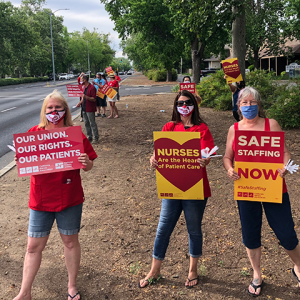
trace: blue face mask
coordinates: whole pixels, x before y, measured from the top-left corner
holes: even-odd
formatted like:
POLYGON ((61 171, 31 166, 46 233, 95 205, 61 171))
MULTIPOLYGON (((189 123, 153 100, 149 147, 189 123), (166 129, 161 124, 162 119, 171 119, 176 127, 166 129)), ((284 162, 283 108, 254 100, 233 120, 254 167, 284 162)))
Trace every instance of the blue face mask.
POLYGON ((258 112, 258 105, 251 105, 249 106, 241 106, 241 110, 243 117, 244 117, 249 120, 251 120, 255 118, 257 116, 258 112))

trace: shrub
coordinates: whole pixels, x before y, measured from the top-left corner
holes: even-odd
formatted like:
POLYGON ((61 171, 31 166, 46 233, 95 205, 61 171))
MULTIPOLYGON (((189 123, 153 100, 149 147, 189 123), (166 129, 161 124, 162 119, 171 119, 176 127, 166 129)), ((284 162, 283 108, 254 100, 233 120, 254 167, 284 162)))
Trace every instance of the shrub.
POLYGON ((297 84, 296 86, 283 85, 276 89, 274 101, 272 105, 267 111, 267 116, 270 118, 274 118, 279 123, 282 128, 290 129, 291 128, 299 128, 300 124, 300 100, 299 96, 300 92, 300 88, 297 84))
POLYGON ((160 69, 162 70, 156 70, 153 75, 152 78, 152 80, 156 81, 154 82, 162 81, 166 81, 167 77, 167 71, 164 69, 160 69))
POLYGON ((254 69, 254 65, 249 65, 248 69, 251 71, 255 70, 254 69))
POLYGON ((0 86, 14 85, 19 84, 25 83, 29 83, 43 81, 47 81, 48 79, 48 77, 25 77, 23 78, 16 78, 4 79, 0 79, 0 86))

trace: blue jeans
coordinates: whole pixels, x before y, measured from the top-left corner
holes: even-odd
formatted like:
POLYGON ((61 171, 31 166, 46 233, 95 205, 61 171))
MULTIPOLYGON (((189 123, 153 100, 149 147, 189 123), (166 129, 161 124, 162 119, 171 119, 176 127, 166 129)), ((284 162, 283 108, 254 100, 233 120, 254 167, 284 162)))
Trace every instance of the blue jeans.
POLYGON ((60 233, 64 235, 72 235, 77 234, 80 230, 83 203, 75 206, 67 208, 59 212, 38 211, 30 209, 29 225, 28 230, 28 236, 36 238, 44 237, 49 235, 53 225, 55 219, 60 233))
POLYGON ((170 237, 180 216, 182 211, 184 211, 185 218, 189 235, 189 250, 190 256, 196 258, 202 256, 202 248, 203 240, 201 227, 202 223, 203 214, 207 203, 207 198, 204 200, 180 200, 162 199, 161 212, 154 245, 153 254, 153 258, 160 260, 164 259, 167 248, 169 244, 170 237))

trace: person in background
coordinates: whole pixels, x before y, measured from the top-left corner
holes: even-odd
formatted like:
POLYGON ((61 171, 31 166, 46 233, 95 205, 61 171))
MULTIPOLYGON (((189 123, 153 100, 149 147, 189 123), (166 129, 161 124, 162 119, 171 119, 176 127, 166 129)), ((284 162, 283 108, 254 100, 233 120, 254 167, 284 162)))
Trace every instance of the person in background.
POLYGON ((89 77, 88 75, 84 75, 82 76, 83 82, 82 84, 84 91, 81 97, 81 101, 75 106, 78 107, 82 105, 83 114, 83 118, 85 125, 88 140, 94 144, 97 144, 99 140, 99 136, 98 129, 95 119, 96 105, 97 107, 96 100, 96 92, 95 87, 91 84, 89 82, 89 77))
MULTIPOLYGON (((118 71, 114 72, 116 73, 116 75, 115 79, 118 81, 120 87, 121 80, 121 79, 118 74, 118 71)), ((120 95, 119 90, 121 88, 119 87, 117 91, 117 101, 121 100, 120 99, 120 95)))
POLYGON ((94 85, 96 89, 96 96, 97 108, 97 112, 96 117, 101 116, 101 106, 103 111, 102 117, 105 117, 105 111, 107 104, 105 100, 104 101, 104 97, 102 98, 98 96, 97 95, 98 90, 102 88, 105 84, 105 80, 102 77, 100 73, 98 73, 96 74, 96 78, 93 82, 94 85))
MULTIPOLYGON (((245 82, 243 81, 239 81, 237 82, 236 83, 236 87, 234 84, 230 83, 228 85, 232 93, 232 103, 233 109, 232 107, 233 115, 233 116, 238 123, 240 120, 239 114, 238 113, 237 102, 239 94, 240 91, 245 88, 245 82)), ((227 77, 225 74, 224 79, 228 78, 227 77)))
MULTIPOLYGON (((202 99, 199 94, 197 90, 195 88, 195 93, 193 94, 196 99, 198 106, 200 106, 202 99)), ((187 75, 183 77, 183 83, 190 83, 192 82, 190 76, 187 75)))
MULTIPOLYGON (((82 81, 82 76, 86 74, 83 72, 82 72, 77 79, 79 85, 82 85, 83 79, 82 81)), ((82 107, 81 105, 81 117, 80 122, 83 122, 83 118, 82 107)), ((81 102, 81 98, 79 98, 80 100, 81 102)))
MULTIPOLYGON (((289 197, 285 180, 283 180, 283 186, 282 203, 260 202, 239 200, 237 201, 242 229, 243 242, 245 246, 253 271, 253 279, 248 288, 247 293, 255 297, 260 295, 264 284, 261 271, 261 256, 262 252, 261 243, 261 237, 262 215, 264 210, 268 222, 279 240, 281 245, 294 264, 294 267, 291 272, 297 280, 299 286, 300 284, 300 250, 298 238, 294 228, 295 226, 292 215, 289 197)), ((227 138, 226 151, 223 159, 224 167, 227 172, 229 178, 235 181, 240 179, 239 174, 234 170, 233 163, 235 155, 235 133, 237 130, 262 131, 282 131, 277 121, 273 119, 266 118, 262 107, 260 95, 257 90, 251 87, 245 87, 239 94, 237 102, 238 113, 241 115, 241 120, 230 127, 227 138)), ((284 144, 284 159, 283 164, 286 165, 292 155, 284 144)), ((284 169, 278 169, 279 174, 283 179, 288 171, 284 169)))
MULTIPOLYGON (((144 288, 150 284, 156 282, 160 277, 160 269, 166 253, 171 235, 180 216, 183 210, 185 217, 186 223, 189 235, 189 246, 190 260, 189 273, 185 285, 188 289, 198 284, 199 278, 197 271, 197 265, 199 258, 202 254, 202 246, 203 242, 202 229, 202 220, 208 197, 210 197, 211 193, 206 171, 206 166, 210 163, 210 158, 198 158, 197 162, 203 170, 204 200, 198 200, 162 199, 160 217, 154 244, 152 264, 150 272, 138 283, 138 287, 144 288)), ((173 106, 173 112, 171 122, 167 122, 161 131, 180 132, 200 132, 201 136, 201 149, 207 148, 212 149, 214 146, 213 138, 208 127, 201 118, 196 100, 193 94, 185 90, 181 90, 175 98, 173 106)), ((154 152, 150 160, 150 166, 154 168, 159 165, 154 152)))
MULTIPOLYGON (((68 274, 68 300, 81 300, 80 295, 78 291, 76 282, 80 264, 81 250, 78 238, 80 227, 84 197, 80 174, 80 169, 75 170, 71 170, 31 176, 29 205, 30 211, 29 221, 27 250, 24 261, 23 268, 23 277, 20 292, 13 300, 31 300, 31 291, 33 282, 40 267, 42 257, 42 253, 48 240, 55 219, 64 247, 64 256, 68 274)), ((28 132, 45 131, 53 129, 65 128, 73 126, 71 113, 66 100, 60 92, 55 90, 45 98, 41 111, 40 119, 40 124, 31 128, 28 132)), ((84 166, 83 170, 88 171, 92 169, 93 165, 93 160, 98 157, 87 138, 82 134, 84 150, 77 159, 84 166)), ((18 154, 14 159, 18 161, 18 154)))
MULTIPOLYGON (((116 97, 113 98, 115 99, 111 99, 108 100, 110 104, 110 110, 111 114, 106 118, 118 118, 118 112, 117 108, 115 104, 116 100, 115 100, 116 97), (114 113, 115 111, 115 115, 114 117, 114 113)), ((108 85, 113 88, 117 91, 118 91, 119 85, 118 81, 115 79, 115 75, 111 74, 110 76, 109 74, 110 80, 108 84, 108 85)))

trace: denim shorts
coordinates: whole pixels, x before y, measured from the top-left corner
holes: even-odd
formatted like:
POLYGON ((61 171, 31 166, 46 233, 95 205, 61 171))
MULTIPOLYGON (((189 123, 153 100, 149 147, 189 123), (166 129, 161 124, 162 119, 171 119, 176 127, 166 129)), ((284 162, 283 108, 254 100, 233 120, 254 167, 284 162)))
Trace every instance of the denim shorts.
POLYGON ((61 234, 68 235, 72 235, 77 234, 80 230, 83 203, 72 207, 67 208, 60 212, 56 212, 38 211, 30 209, 29 225, 28 232, 28 236, 36 238, 44 237, 49 235, 53 225, 55 219, 56 221, 58 230, 61 234))

